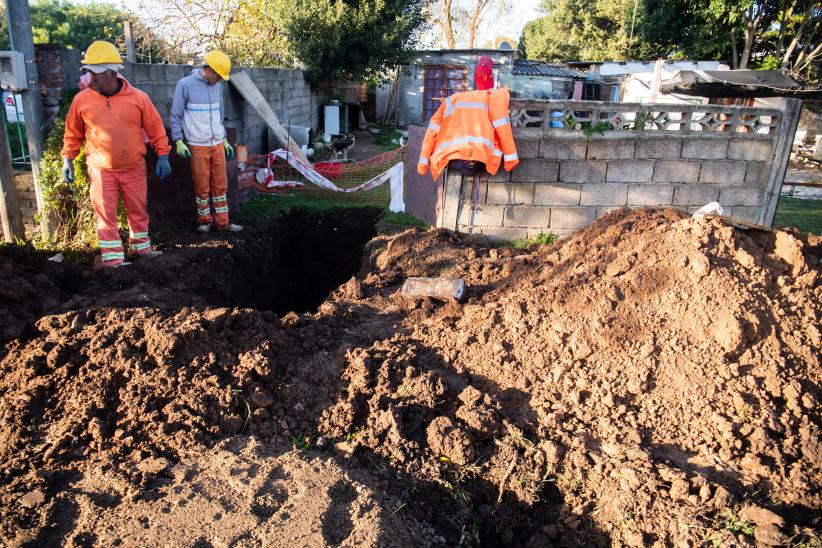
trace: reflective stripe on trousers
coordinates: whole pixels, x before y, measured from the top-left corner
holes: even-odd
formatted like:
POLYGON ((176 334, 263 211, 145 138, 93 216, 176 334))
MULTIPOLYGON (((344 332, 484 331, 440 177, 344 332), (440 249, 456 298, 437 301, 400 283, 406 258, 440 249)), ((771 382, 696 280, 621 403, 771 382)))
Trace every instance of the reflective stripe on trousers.
POLYGON ((88 166, 88 172, 90 183, 90 196, 96 217, 97 233, 103 266, 112 266, 124 261, 123 247, 117 224, 118 197, 122 194, 130 232, 132 244, 136 243, 140 248, 131 247, 132 252, 136 254, 144 253, 150 249, 150 240, 148 234, 148 225, 149 221, 146 205, 147 184, 145 163, 129 171, 113 171, 101 170, 88 166))
POLYGON ((191 160, 192 177, 194 182, 197 210, 197 223, 202 224, 209 224, 213 221, 218 228, 229 224, 228 210, 226 196, 228 185, 226 167, 225 151, 223 143, 212 146, 199 146, 193 145, 189 147, 192 153, 191 160), (213 217, 209 205, 213 205, 214 211, 213 217), (209 195, 213 196, 209 202, 209 195))

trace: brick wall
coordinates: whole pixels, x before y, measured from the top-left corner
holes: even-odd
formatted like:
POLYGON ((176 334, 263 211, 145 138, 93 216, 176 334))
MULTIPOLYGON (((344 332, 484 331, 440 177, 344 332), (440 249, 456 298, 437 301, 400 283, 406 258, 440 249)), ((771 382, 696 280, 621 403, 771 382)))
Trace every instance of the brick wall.
POLYGON ((32 172, 20 172, 14 171, 15 186, 17 191, 18 201, 21 211, 25 219, 32 219, 37 211, 37 207, 32 172))
MULTIPOLYGON (((584 227, 599 217, 619 207, 670 206, 692 212, 712 201, 719 201, 728 215, 753 222, 771 223, 768 217, 775 206, 784 173, 779 147, 793 138, 785 135, 782 126, 774 126, 769 133, 706 131, 614 131, 586 138, 582 131, 565 129, 515 128, 514 133, 521 164, 512 172, 501 170, 493 177, 486 174, 477 180, 456 174, 447 175, 433 212, 416 212, 420 218, 437 218, 437 226, 509 239, 533 236, 540 232, 551 232, 563 236, 584 227)), ((417 157, 410 157, 407 185, 431 188, 430 176, 420 177, 415 172, 417 157)), ((424 131, 420 128, 410 132, 410 150, 417 150, 424 131)), ((418 209, 413 191, 406 190, 406 201, 410 211, 418 209)))

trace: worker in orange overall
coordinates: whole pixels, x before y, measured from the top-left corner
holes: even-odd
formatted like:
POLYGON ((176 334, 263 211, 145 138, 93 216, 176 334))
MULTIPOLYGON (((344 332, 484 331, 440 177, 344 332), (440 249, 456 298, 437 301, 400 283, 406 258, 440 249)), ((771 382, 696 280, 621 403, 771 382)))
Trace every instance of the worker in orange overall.
POLYGON ((86 51, 82 68, 91 74, 90 86, 77 94, 73 99, 66 118, 64 139, 61 154, 64 160, 62 174, 67 183, 75 179, 73 162, 85 140, 86 159, 90 184, 90 196, 97 220, 97 232, 103 267, 113 267, 127 265, 117 223, 119 194, 122 194, 129 227, 129 256, 134 257, 155 257, 161 255, 161 251, 152 249, 148 233, 146 151, 142 130, 148 135, 148 140, 158 156, 156 175, 164 180, 171 172, 168 156, 170 148, 161 117, 146 94, 135 88, 118 72, 122 67, 122 61, 115 45, 105 41, 94 41, 86 51))
POLYGON ((227 140, 223 123, 224 111, 221 82, 230 79, 231 61, 223 52, 215 50, 207 53, 204 58, 204 66, 178 82, 171 109, 170 126, 177 154, 184 158, 191 158, 191 170, 194 183, 198 225, 197 231, 207 233, 213 226, 216 230, 238 232, 242 230, 242 226, 230 223, 227 199, 228 183, 226 169, 226 157, 233 158, 234 152, 227 140))

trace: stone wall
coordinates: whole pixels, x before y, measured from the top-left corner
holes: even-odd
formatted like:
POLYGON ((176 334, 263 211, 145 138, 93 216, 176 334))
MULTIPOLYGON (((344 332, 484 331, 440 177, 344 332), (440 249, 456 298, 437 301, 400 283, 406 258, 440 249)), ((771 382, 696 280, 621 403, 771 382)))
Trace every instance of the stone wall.
MULTIPOLYGON (((710 120, 693 115, 706 129, 699 131, 686 131, 684 125, 667 120, 652 126, 660 130, 630 131, 609 131, 588 136, 574 128, 521 127, 511 110, 520 165, 510 173, 501 169, 495 176, 465 177, 454 173, 446 175, 437 195, 434 214, 427 211, 429 199, 416 215, 422 218, 436 218, 437 226, 509 239, 533 236, 543 231, 564 236, 584 227, 599 217, 619 207, 672 206, 691 212, 710 202, 718 201, 728 215, 752 222, 770 225, 785 172, 786 146, 790 147, 798 116, 798 105, 790 102, 791 108, 784 111, 731 110, 721 116, 712 113, 710 120), (735 127, 739 124, 746 123, 745 131, 727 131, 735 127)), ((410 157, 407 185, 431 188, 431 176, 420 177, 415 172, 417 158, 410 157)), ((416 150, 424 132, 420 130, 410 132, 409 150, 416 150)), ((578 115, 594 102, 578 102, 567 107, 578 115)), ((414 202, 415 192, 406 191, 406 201, 410 212, 420 208, 414 202)), ((552 120, 557 108, 549 101, 544 110, 552 120)), ((609 113, 615 124, 619 123, 617 114, 609 113)), ((529 115, 528 121, 540 120, 529 115)))

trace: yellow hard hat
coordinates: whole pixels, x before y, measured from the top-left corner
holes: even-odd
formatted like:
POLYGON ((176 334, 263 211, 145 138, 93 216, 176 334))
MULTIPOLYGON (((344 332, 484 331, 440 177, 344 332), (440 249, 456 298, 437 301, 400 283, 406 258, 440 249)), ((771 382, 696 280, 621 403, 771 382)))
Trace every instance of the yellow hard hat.
POLYGON ((204 58, 205 64, 212 69, 225 80, 229 80, 230 78, 231 62, 228 56, 220 50, 214 50, 207 53, 204 58))
POLYGON ((84 65, 117 64, 122 64, 122 60, 117 49, 112 43, 106 41, 98 40, 92 43, 85 52, 85 57, 80 61, 84 65))

